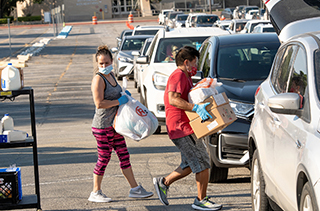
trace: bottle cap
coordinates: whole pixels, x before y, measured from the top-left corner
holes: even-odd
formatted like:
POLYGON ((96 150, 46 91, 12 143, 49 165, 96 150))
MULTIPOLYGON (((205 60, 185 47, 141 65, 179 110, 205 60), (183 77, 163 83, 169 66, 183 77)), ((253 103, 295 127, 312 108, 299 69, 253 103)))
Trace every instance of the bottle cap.
POLYGON ((3 116, 9 116, 9 113, 7 113, 3 116))
POLYGON ((8 63, 8 65, 12 65, 12 63, 8 63))

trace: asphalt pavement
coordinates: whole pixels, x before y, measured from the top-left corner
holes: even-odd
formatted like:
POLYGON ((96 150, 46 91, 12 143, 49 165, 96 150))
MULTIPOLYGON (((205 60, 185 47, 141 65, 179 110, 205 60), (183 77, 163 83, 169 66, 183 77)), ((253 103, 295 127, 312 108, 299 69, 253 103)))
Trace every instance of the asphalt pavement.
MULTIPOLYGON (((41 206, 43 210, 83 210, 138 211, 183 211, 193 210, 191 206, 197 193, 195 178, 193 174, 173 184, 169 190, 169 206, 162 205, 155 192, 152 182, 152 178, 167 175, 179 165, 180 161, 179 153, 168 137, 165 127, 162 127, 162 133, 137 142, 127 138, 127 143, 130 154, 133 169, 137 182, 142 184, 144 188, 155 193, 153 197, 146 199, 132 199, 128 197, 130 187, 121 173, 117 156, 113 153, 102 183, 102 189, 107 196, 114 200, 109 203, 92 203, 87 200, 92 189, 92 174, 97 158, 96 143, 91 131, 91 125, 94 112, 94 106, 90 88, 93 75, 93 55, 99 45, 106 44, 111 48, 116 46, 116 38, 126 26, 124 21, 117 23, 93 24, 75 24, 66 39, 57 39, 53 37, 49 44, 37 55, 32 57, 27 63, 28 67, 23 68, 25 86, 34 88, 39 164, 41 206)), ((230 169, 229 178, 226 183, 208 184, 208 196, 213 197, 213 200, 224 205, 224 210, 251 210, 249 172, 246 168, 230 169)), ((22 168, 22 187, 23 195, 34 194, 34 184, 32 154, 31 149, 24 148, 0 149, 1 168, 14 164, 22 168)), ((15 129, 23 130, 31 133, 28 109, 28 98, 21 96, 12 101, 1 102, 0 117, 5 113, 10 113, 15 122, 15 129)), ((129 80, 128 87, 134 98, 139 99, 139 95, 134 88, 133 82, 129 80)), ((132 25, 157 25, 156 19, 152 22, 137 22, 132 25)), ((48 33, 53 29, 48 28, 48 33)))

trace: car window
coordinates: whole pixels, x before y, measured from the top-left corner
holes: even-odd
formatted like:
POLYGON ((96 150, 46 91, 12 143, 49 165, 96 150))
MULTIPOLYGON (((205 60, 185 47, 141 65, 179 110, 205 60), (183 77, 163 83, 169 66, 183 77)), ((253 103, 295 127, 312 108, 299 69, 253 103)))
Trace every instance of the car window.
MULTIPOLYGON (((199 51, 200 55, 198 62, 198 70, 203 71, 202 65, 203 63, 203 61, 205 57, 208 46, 209 46, 209 42, 205 42, 207 43, 204 43, 201 47, 199 51)), ((206 77, 208 76, 203 76, 206 77)))
POLYGON ((305 93, 307 85, 307 66, 306 55, 304 51, 300 46, 299 48, 293 64, 292 72, 291 77, 289 81, 289 85, 288 92, 294 92, 299 94, 301 99, 300 108, 304 107, 303 106, 303 100, 305 93))
POLYGON ((157 42, 158 35, 157 33, 153 40, 149 48, 150 48, 149 54, 149 58, 151 58, 154 52, 154 49, 157 42))
POLYGON ((262 80, 266 79, 269 74, 274 57, 280 45, 280 42, 271 42, 267 43, 257 43, 237 45, 229 46, 231 45, 221 45, 218 51, 217 60, 217 77, 232 80, 262 80))
POLYGON ((275 30, 272 26, 271 28, 265 28, 264 27, 263 32, 275 32, 275 30))
POLYGON ((124 36, 131 36, 132 35, 132 31, 126 31, 124 34, 124 36))
POLYGON ((145 43, 145 46, 143 50, 142 55, 146 55, 146 53, 151 43, 150 41, 149 41, 145 43))
POLYGON ((314 56, 314 60, 313 60, 315 64, 314 65, 315 69, 314 70, 315 79, 316 83, 316 88, 319 102, 320 100, 320 49, 318 49, 317 51, 316 49, 314 56))
POLYGON ((283 53, 282 58, 279 60, 274 68, 271 78, 272 83, 275 90, 279 93, 284 93, 287 91, 289 74, 292 67, 292 64, 297 46, 295 45, 289 45, 285 50, 283 53))
POLYGON ((157 30, 136 30, 134 34, 135 35, 155 35, 158 31, 160 29, 155 29, 157 30))
POLYGON ((204 77, 208 77, 209 76, 212 57, 212 51, 211 47, 213 46, 209 45, 208 48, 208 49, 204 58, 203 68, 202 69, 203 75, 204 77))
POLYGON ((136 38, 134 39, 126 39, 123 44, 121 50, 124 51, 130 51, 137 50, 139 51, 142 47, 146 39, 147 38, 142 38, 136 39, 136 38))
POLYGON ((186 15, 179 15, 178 17, 177 15, 177 20, 180 21, 185 21, 186 20, 188 16, 186 15))
POLYGON ((178 38, 163 38, 159 40, 159 42, 154 62, 174 63, 175 61, 175 55, 173 54, 176 49, 179 49, 184 46, 190 46, 194 47, 198 50, 203 42, 207 37, 180 37, 178 38))

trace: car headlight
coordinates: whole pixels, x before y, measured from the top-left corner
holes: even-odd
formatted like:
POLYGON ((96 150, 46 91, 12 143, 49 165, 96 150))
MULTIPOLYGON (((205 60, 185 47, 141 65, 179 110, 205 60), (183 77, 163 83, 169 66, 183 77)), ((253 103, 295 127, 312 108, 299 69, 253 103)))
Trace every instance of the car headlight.
POLYGON ((161 90, 165 90, 166 84, 167 86, 168 76, 162 74, 156 73, 155 73, 152 78, 154 86, 158 89, 161 90))
POLYGON ((125 57, 119 57, 118 60, 122 62, 133 63, 133 59, 125 57))
POLYGON ((253 114, 254 109, 254 105, 253 104, 241 103, 240 102, 230 101, 230 105, 233 109, 234 111, 237 116, 241 116, 248 117, 253 114))

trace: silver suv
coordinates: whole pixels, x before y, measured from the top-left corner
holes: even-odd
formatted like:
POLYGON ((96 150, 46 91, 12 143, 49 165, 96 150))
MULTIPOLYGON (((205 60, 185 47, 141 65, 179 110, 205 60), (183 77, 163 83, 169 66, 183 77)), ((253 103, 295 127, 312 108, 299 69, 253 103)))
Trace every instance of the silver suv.
MULTIPOLYGON (((320 31, 314 32, 320 26, 310 24, 320 21, 320 18, 315 18, 290 22, 286 26, 282 25, 287 17, 272 16, 279 33, 279 37, 283 43, 276 54, 270 74, 257 90, 255 97, 255 114, 250 128, 248 141, 251 164, 251 180, 252 210, 259 211, 281 208, 283 210, 319 210, 320 200, 320 167, 319 163, 320 157, 320 31), (306 33, 291 37, 289 36, 302 31, 306 33), (308 33, 308 25, 310 30, 308 33)), ((272 11, 280 9, 277 4, 271 3, 275 7, 267 9, 272 11)))

